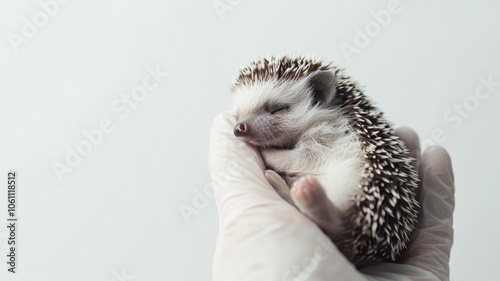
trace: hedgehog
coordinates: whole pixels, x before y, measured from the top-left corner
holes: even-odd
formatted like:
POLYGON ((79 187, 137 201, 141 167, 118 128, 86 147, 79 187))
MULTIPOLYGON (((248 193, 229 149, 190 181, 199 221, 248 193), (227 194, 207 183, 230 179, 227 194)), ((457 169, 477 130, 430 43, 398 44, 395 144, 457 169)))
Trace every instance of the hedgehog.
POLYGON ((354 264, 359 267, 376 262, 395 261, 406 247, 417 220, 419 204, 416 199, 417 177, 409 152, 384 116, 365 95, 358 84, 345 74, 343 69, 311 57, 282 55, 268 58, 261 58, 240 69, 239 74, 232 87, 233 107, 238 119, 233 130, 235 136, 258 149, 268 170, 274 171, 282 183, 282 187, 274 181, 269 181, 280 195, 291 204, 296 205, 281 188, 290 189, 295 183, 307 177, 315 177, 324 189, 325 202, 332 205, 341 217, 328 218, 331 209, 319 207, 323 214, 308 215, 331 239, 342 253, 354 264), (335 227, 328 227, 332 220, 337 220, 335 227))

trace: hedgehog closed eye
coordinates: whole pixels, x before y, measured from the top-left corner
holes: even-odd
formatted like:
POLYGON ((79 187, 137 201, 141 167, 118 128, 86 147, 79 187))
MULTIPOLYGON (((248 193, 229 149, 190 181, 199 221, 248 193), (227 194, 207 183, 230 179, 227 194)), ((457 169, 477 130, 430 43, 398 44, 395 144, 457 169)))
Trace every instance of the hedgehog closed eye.
POLYGON ((282 105, 284 106, 279 106, 273 107, 269 109, 270 114, 274 114, 278 113, 283 112, 289 109, 289 106, 282 105))

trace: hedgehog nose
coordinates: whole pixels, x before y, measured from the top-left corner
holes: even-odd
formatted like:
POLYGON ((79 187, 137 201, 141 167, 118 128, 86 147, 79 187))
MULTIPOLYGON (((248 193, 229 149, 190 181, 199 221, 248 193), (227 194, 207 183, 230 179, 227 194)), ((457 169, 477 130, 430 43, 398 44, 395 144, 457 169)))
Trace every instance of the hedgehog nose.
POLYGON ((248 125, 244 123, 238 123, 234 128, 234 130, 233 131, 235 136, 239 137, 248 135, 248 125))

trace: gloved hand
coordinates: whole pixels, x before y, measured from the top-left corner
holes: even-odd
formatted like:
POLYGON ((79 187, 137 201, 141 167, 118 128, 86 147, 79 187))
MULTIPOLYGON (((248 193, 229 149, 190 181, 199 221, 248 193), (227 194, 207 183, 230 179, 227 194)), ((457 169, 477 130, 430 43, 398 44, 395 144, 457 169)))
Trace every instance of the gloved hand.
POLYGON ((210 138, 209 164, 219 216, 219 230, 213 264, 213 277, 214 281, 274 280, 449 280, 449 257, 453 239, 452 219, 454 207, 454 182, 451 161, 446 151, 440 147, 428 148, 420 158, 418 136, 409 129, 399 130, 398 134, 405 142, 415 160, 415 164, 419 169, 420 186, 418 192, 421 209, 417 229, 413 232, 409 247, 399 263, 384 263, 357 270, 337 249, 321 230, 294 207, 281 198, 264 177, 265 165, 256 149, 236 138, 232 131, 237 118, 229 113, 224 113, 215 118, 210 138))

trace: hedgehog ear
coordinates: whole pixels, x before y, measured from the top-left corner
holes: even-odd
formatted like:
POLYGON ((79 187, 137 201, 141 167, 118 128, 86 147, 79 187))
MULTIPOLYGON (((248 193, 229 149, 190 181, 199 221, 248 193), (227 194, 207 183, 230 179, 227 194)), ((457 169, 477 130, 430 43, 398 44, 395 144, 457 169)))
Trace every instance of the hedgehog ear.
POLYGON ((337 81, 335 75, 330 71, 316 71, 307 78, 306 84, 312 91, 313 104, 321 105, 322 104, 330 104, 335 96, 337 85, 337 81))

